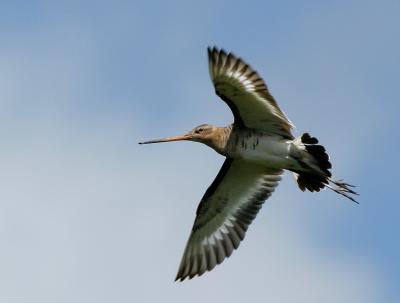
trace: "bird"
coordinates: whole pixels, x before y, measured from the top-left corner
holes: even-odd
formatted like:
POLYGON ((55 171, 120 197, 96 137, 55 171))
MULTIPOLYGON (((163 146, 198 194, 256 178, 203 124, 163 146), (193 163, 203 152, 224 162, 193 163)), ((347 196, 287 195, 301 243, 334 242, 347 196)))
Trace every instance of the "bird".
POLYGON ((223 164, 214 180, 207 189, 197 208, 195 220, 177 273, 175 281, 180 281, 202 275, 224 261, 237 249, 244 238, 249 226, 255 218, 266 199, 270 197, 278 185, 284 170, 292 171, 300 191, 318 192, 324 188, 328 188, 356 203, 354 186, 340 180, 333 180, 331 171, 332 165, 324 146, 320 145, 318 139, 306 132, 297 138, 291 133, 294 126, 281 109, 257 71, 237 55, 215 47, 208 47, 209 72, 217 96, 228 105, 233 114, 234 122, 226 127, 219 127, 208 124, 203 124, 182 135, 142 142, 138 144, 147 144, 178 141, 191 141, 203 143, 225 157, 223 164))

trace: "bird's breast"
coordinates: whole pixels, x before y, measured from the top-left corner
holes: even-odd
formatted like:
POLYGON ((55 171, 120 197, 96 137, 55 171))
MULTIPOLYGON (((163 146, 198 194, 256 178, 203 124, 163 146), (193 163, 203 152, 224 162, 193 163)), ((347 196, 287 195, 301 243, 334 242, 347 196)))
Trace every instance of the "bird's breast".
POLYGON ((232 150, 231 156, 234 158, 239 158, 251 161, 259 162, 261 164, 267 165, 271 167, 284 168, 290 159, 289 154, 289 149, 292 142, 277 135, 258 134, 256 135, 243 135, 236 138, 235 146, 232 150))

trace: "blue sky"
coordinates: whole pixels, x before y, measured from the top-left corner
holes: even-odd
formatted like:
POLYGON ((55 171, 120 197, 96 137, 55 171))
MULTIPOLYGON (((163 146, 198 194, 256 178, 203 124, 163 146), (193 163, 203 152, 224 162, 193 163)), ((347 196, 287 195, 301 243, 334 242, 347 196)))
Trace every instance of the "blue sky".
POLYGON ((399 217, 397 161, 399 146, 396 125, 399 111, 400 43, 400 3, 396 1, 201 1, 109 1, 0 1, 0 8, 0 194, 0 302, 188 302, 213 301, 217 298, 232 302, 294 302, 396 302, 399 295, 400 271, 399 217), (173 281, 193 220, 198 201, 218 171, 223 158, 204 146, 192 142, 139 147, 137 141, 182 133, 201 123, 228 124, 233 119, 227 107, 214 95, 207 69, 206 48, 209 44, 223 47, 246 59, 263 76, 280 105, 296 126, 295 135, 308 131, 320 139, 331 155, 335 175, 358 186, 360 205, 355 205, 329 191, 316 194, 300 193, 290 174, 286 175, 275 193, 265 204, 239 249, 223 264, 201 278, 180 284, 173 281))

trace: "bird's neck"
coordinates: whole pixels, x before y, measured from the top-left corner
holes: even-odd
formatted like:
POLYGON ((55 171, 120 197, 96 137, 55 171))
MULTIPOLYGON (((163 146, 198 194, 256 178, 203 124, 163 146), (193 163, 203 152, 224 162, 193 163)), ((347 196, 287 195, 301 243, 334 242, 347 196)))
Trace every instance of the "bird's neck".
POLYGON ((230 137, 233 132, 233 125, 228 125, 230 126, 222 127, 216 127, 214 131, 214 135, 207 141, 209 142, 203 142, 206 144, 222 155, 226 156, 227 154, 227 148, 228 142, 230 137))

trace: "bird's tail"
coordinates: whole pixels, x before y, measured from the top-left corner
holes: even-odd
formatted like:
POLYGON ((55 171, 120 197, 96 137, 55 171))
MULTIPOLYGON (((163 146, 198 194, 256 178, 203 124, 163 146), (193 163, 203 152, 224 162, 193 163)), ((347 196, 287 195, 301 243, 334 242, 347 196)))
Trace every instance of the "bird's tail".
POLYGON ((308 190, 312 192, 317 190, 317 192, 326 187, 341 195, 342 195, 354 202, 358 203, 352 195, 359 195, 352 189, 354 186, 344 182, 343 180, 333 180, 330 170, 333 167, 329 160, 329 157, 325 149, 322 145, 318 145, 318 141, 315 137, 311 137, 308 133, 304 133, 301 137, 295 139, 294 142, 300 153, 296 158, 300 168, 292 170, 294 174, 299 187, 303 191, 308 190))

